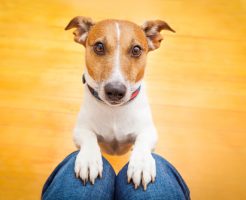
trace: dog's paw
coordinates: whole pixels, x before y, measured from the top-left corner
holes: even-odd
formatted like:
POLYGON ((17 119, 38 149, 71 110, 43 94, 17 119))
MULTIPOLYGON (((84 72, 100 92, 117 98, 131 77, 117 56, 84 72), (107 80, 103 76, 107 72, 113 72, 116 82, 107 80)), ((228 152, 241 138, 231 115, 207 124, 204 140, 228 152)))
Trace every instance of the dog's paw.
POLYGON ((102 157, 100 151, 93 151, 80 150, 76 158, 75 165, 75 173, 77 178, 81 178, 84 184, 85 185, 87 181, 90 181, 93 185, 97 176, 102 177, 102 173, 103 167, 102 157))
POLYGON ((156 175, 156 168, 155 161, 151 154, 143 155, 139 153, 137 155, 136 153, 132 155, 129 162, 127 174, 128 180, 128 184, 132 180, 136 190, 141 183, 142 183, 144 190, 148 189, 147 188, 148 183, 152 182, 150 181, 154 182, 156 175))

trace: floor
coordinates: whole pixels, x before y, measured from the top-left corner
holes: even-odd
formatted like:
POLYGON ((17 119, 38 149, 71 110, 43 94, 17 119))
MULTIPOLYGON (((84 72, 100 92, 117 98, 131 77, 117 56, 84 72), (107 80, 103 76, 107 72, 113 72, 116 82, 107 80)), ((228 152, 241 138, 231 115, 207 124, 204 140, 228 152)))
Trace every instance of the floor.
MULTIPOLYGON (((79 15, 90 16, 96 21, 107 18, 127 19, 140 24, 147 19, 164 19, 176 30, 176 34, 164 32, 165 38, 160 49, 150 53, 145 79, 154 119, 159 135, 159 140, 156 152, 170 161, 180 172, 190 188, 192 199, 201 200, 215 199, 217 200, 246 199, 246 65, 246 43, 245 39, 246 29, 246 1, 240 0, 231 1, 223 0, 215 1, 177 0, 133 1, 129 0, 119 1, 109 1, 49 0, 35 1, 20 0, 12 1, 2 0, 0 6, 0 108, 0 199, 29 200, 40 198, 41 189, 47 177, 58 163, 68 154, 75 150, 72 140, 72 132, 83 95, 81 77, 84 67, 84 48, 73 42, 71 31, 64 32, 64 28, 72 17, 79 15)), ((119 157, 107 156, 117 172, 127 162, 129 154, 119 157)))

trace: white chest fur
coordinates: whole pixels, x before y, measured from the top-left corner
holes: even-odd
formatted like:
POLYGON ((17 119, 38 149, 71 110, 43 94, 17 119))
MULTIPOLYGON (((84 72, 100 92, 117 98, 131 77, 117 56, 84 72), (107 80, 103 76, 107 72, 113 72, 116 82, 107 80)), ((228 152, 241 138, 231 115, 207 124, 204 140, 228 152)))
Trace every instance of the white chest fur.
POLYGON ((110 154, 121 154, 126 152, 130 148, 132 144, 135 140, 136 136, 142 131, 143 127, 146 127, 146 123, 152 124, 151 114, 147 100, 145 92, 145 88, 143 85, 138 96, 132 101, 124 105, 116 107, 106 105, 106 104, 98 100, 93 96, 90 93, 86 85, 85 87, 85 94, 84 103, 79 114, 77 128, 79 125, 80 129, 88 129, 92 131, 97 135, 98 141, 100 145, 103 150, 110 154))

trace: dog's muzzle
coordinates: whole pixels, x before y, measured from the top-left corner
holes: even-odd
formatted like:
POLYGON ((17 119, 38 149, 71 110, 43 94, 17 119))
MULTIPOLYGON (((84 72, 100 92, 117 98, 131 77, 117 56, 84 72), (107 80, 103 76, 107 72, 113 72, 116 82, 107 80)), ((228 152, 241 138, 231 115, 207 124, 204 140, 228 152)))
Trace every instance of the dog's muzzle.
MULTIPOLYGON (((105 96, 109 104, 114 105, 121 104, 123 98, 125 97, 127 90, 126 86, 119 82, 113 82, 106 84, 104 87, 105 96)), ((91 94, 97 99, 102 102, 106 103, 106 102, 102 100, 99 96, 98 92, 86 82, 85 76, 83 73, 82 78, 83 85, 84 84, 86 84, 91 94)), ((128 103, 135 99, 138 95, 140 91, 141 87, 141 84, 135 91, 131 93, 131 96, 129 100, 123 104, 123 105, 128 103)))

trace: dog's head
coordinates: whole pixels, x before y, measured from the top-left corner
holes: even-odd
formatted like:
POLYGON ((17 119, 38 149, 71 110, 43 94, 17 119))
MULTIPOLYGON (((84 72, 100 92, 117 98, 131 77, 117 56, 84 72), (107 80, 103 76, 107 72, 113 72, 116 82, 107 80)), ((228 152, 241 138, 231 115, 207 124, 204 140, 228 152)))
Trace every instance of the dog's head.
POLYGON ((95 91, 97 91, 100 98, 109 105, 121 105, 130 100, 132 92, 134 92, 139 86, 144 74, 146 62, 147 53, 158 48, 163 38, 160 33, 163 30, 175 31, 165 22, 160 20, 148 21, 141 26, 128 21, 118 20, 105 20, 95 23, 89 18, 78 16, 71 20, 65 29, 68 30, 72 28, 77 28, 74 32, 74 41, 81 44, 86 48, 86 80, 95 91))

